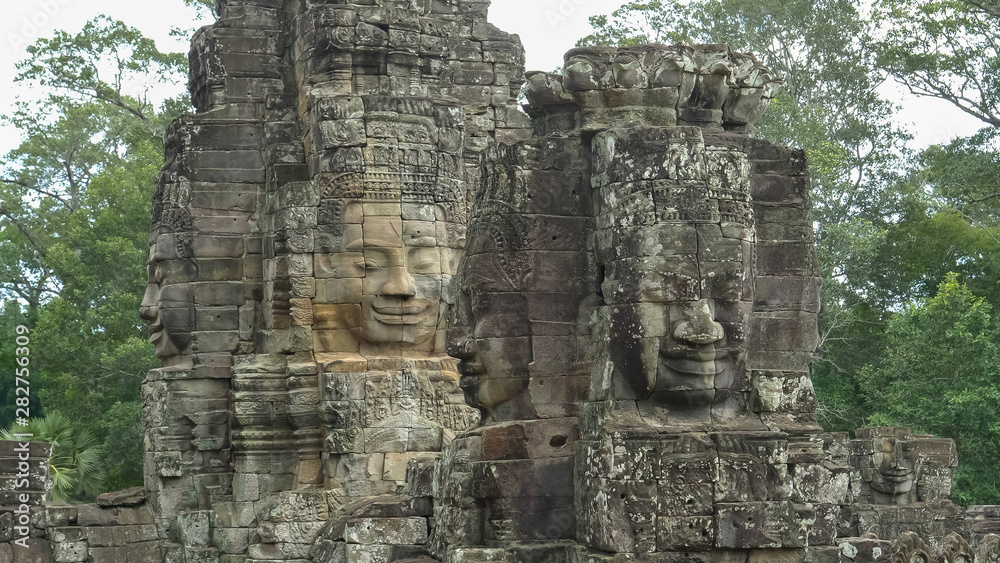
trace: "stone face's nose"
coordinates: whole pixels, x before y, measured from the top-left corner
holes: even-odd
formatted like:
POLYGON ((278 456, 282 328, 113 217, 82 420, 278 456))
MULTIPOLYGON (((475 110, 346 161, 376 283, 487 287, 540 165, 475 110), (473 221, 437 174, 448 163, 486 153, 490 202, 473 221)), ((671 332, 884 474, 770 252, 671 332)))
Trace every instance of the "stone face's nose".
POLYGON ((413 277, 401 266, 388 268, 388 279, 382 289, 383 295, 400 297, 404 299, 415 296, 415 286, 413 277))
POLYGON ((707 345, 721 340, 724 335, 723 327, 715 321, 711 306, 711 300, 705 299, 688 303, 683 310, 683 321, 676 326, 673 334, 676 339, 699 345, 707 345))
POLYGON ((475 345, 473 336, 469 327, 464 327, 460 326, 451 328, 447 333, 446 346, 446 351, 449 356, 461 360, 469 359, 475 356, 475 345))
POLYGON ((142 319, 148 322, 152 322, 156 320, 158 312, 156 297, 158 286, 151 284, 147 286, 147 288, 140 306, 139 314, 142 319))

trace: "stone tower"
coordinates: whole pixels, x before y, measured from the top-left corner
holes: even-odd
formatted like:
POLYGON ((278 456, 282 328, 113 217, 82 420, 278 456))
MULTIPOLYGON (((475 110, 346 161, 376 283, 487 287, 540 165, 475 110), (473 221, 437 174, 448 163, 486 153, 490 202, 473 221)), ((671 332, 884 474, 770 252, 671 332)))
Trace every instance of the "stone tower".
POLYGON ((142 308, 163 365, 144 382, 147 504, 163 559, 172 562, 626 562, 827 561, 930 557, 929 539, 948 562, 972 552, 959 533, 969 532, 959 509, 947 502, 955 456, 946 442, 900 429, 864 429, 855 440, 820 430, 808 366, 818 342, 819 276, 813 240, 808 170, 804 152, 772 145, 749 134, 782 83, 753 57, 716 44, 573 49, 561 74, 524 72, 520 41, 488 24, 486 0, 218 0, 218 22, 197 32, 191 50, 191 93, 197 112, 172 124, 153 206, 148 289, 142 308))
POLYGON ((480 154, 492 144, 528 137, 530 123, 515 105, 523 74, 523 52, 518 39, 486 23, 487 1, 371 1, 350 3, 222 0, 218 5, 218 22, 197 32, 191 48, 191 96, 198 113, 175 122, 168 134, 167 162, 156 186, 150 256, 150 284, 143 307, 164 367, 151 372, 144 387, 147 440, 147 485, 160 532, 190 558, 202 551, 301 558, 312 542, 305 530, 294 541, 249 531, 276 513, 275 523, 325 521, 330 493, 346 501, 394 492, 404 483, 408 462, 432 463, 443 444, 478 421, 478 412, 464 403, 455 361, 445 353, 445 334, 452 308, 451 281, 463 249, 469 207, 478 182, 480 154), (184 521, 213 526, 220 540, 208 545, 185 538, 184 521), (218 524, 211 521, 221 508, 244 517, 218 524))

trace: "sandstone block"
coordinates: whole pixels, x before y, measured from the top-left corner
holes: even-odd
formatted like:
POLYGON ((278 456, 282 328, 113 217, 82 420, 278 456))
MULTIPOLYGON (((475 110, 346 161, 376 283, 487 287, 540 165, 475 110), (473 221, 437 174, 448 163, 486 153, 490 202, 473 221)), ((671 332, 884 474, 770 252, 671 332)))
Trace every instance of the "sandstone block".
POLYGON ((344 531, 344 539, 350 544, 388 544, 392 545, 411 544, 424 544, 427 539, 427 519, 419 517, 409 518, 367 518, 350 520, 346 523, 344 531))

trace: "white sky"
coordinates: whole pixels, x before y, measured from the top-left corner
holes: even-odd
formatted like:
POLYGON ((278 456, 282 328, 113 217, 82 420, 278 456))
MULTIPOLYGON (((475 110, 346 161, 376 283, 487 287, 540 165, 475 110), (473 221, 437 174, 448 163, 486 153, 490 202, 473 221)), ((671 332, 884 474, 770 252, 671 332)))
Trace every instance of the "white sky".
MULTIPOLYGON (((25 57, 24 47, 39 38, 51 36, 55 29, 77 32, 86 21, 101 13, 138 28, 146 35, 156 40, 161 50, 186 50, 186 46, 172 40, 169 35, 171 27, 191 28, 194 11, 183 6, 181 0, 22 0, 6 3, 4 17, 0 22, 0 82, 12 85, 0 90, 0 114, 7 113, 16 96, 27 94, 11 82, 16 74, 15 62, 25 57)), ((526 48, 528 70, 550 70, 562 64, 562 54, 590 31, 588 19, 592 15, 609 13, 621 5, 625 0, 494 0, 490 12, 490 21, 505 31, 519 34, 526 48)), ((899 121, 911 127, 916 136, 913 147, 918 148, 975 132, 982 124, 946 103, 928 100, 916 100, 899 90, 894 98, 905 106, 899 121)), ((0 128, 0 155, 19 144, 16 131, 0 128)))

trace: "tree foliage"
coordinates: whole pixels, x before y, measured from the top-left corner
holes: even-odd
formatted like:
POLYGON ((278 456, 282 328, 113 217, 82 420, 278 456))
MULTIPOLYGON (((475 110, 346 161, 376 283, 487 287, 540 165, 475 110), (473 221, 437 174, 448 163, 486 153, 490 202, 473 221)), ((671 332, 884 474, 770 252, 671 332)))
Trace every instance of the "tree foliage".
MULTIPOLYGON (((29 47, 27 59, 19 63, 18 83, 33 86, 47 93, 41 100, 23 101, 5 119, 22 131, 23 141, 0 162, 0 299, 7 299, 0 322, 5 334, 13 334, 9 319, 19 318, 32 329, 32 391, 46 414, 61 412, 59 419, 103 445, 99 466, 107 470, 70 495, 76 500, 95 495, 105 486, 118 488, 141 484, 142 446, 140 388, 146 372, 158 364, 137 313, 146 285, 150 205, 155 177, 164 160, 162 134, 167 124, 188 106, 180 95, 186 57, 161 51, 137 30, 105 17, 97 17, 76 34, 60 32, 29 47), (154 88, 165 85, 171 94, 159 103, 154 88)), ((10 424, 13 413, 1 411, 0 425, 10 424)))
POLYGON ((874 21, 885 31, 885 37, 875 45, 879 63, 903 85, 915 94, 944 100, 993 127, 1000 127, 1000 37, 996 31, 1000 23, 1000 6, 994 2, 962 0, 879 0, 875 5, 874 21))
POLYGON ((868 422, 874 425, 912 425, 915 431, 931 433, 954 439, 958 448, 960 465, 957 477, 955 500, 963 503, 996 504, 1000 499, 1000 477, 995 470, 995 461, 1000 453, 1000 328, 991 305, 959 282, 957 275, 951 274, 940 286, 936 295, 917 306, 911 306, 890 320, 887 332, 887 345, 883 356, 877 364, 867 366, 860 374, 863 390, 872 411, 868 422))
POLYGON ((101 492, 105 475, 101 446, 93 432, 89 429, 80 426, 77 422, 57 411, 51 411, 43 418, 33 418, 26 427, 14 426, 0 432, 0 438, 11 441, 16 433, 26 433, 32 435, 31 441, 49 443, 52 449, 49 461, 49 475, 52 480, 51 496, 53 500, 66 501, 84 501, 92 498, 101 492))
POLYGON ((60 30, 52 39, 41 39, 27 49, 29 57, 18 63, 19 81, 36 81, 40 86, 53 89, 56 93, 78 103, 92 102, 121 109, 149 125, 154 132, 161 135, 167 122, 157 112, 156 104, 150 98, 150 91, 159 84, 175 83, 184 76, 187 60, 181 53, 161 53, 152 40, 143 36, 138 30, 104 16, 99 16, 86 24, 81 32, 75 35, 60 30))

